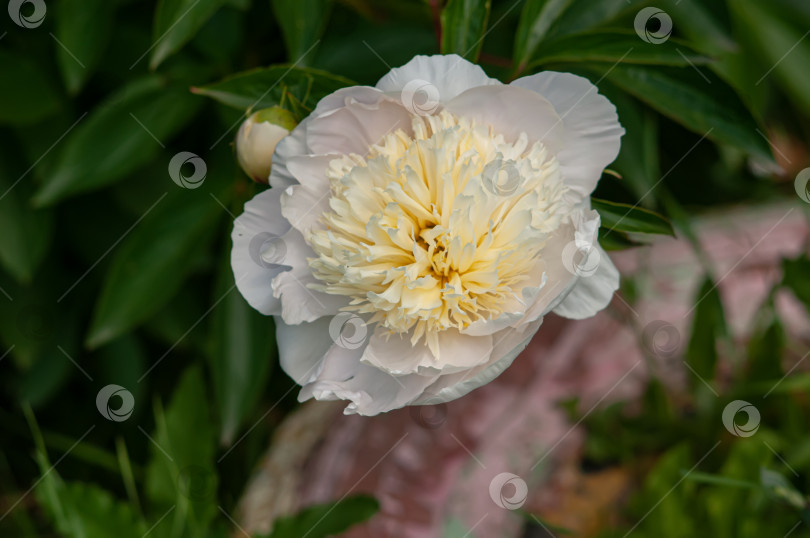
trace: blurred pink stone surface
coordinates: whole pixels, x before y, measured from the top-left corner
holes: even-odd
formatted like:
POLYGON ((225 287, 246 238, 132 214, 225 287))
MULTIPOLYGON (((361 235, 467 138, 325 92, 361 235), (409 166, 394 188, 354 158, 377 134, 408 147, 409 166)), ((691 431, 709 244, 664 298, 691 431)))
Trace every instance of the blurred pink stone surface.
MULTIPOLYGON (((640 397, 651 374, 660 378, 675 392, 682 390, 691 374, 684 366, 681 353, 662 359, 642 350, 639 337, 650 322, 661 320, 677 328, 681 350, 687 343, 698 287, 706 273, 686 240, 660 238, 651 246, 610 254, 623 276, 634 280, 638 298, 632 306, 616 296, 609 308, 590 320, 570 321, 549 315, 537 335, 509 369, 491 383, 458 400, 435 407, 413 407, 370 418, 340 414, 344 404, 311 403, 307 412, 326 416, 315 422, 317 440, 301 458, 299 469, 277 469, 278 465, 265 465, 249 488, 242 505, 242 520, 248 530, 266 529, 277 513, 358 493, 370 493, 381 502, 381 512, 365 524, 352 529, 345 536, 423 538, 458 536, 518 537, 526 520, 515 512, 498 506, 489 495, 493 477, 507 471, 524 479, 529 488, 524 510, 553 512, 558 500, 555 488, 566 481, 560 470, 579 461, 585 431, 577 424, 572 424, 558 403, 577 397, 580 415, 615 401, 635 401, 640 397), (284 506, 257 500, 281 483, 287 490, 284 498, 293 498, 284 506)), ((757 311, 771 288, 781 278, 780 261, 807 250, 808 226, 802 211, 795 204, 742 209, 698 220, 698 233, 725 306, 727 318, 736 340, 744 341, 757 311)), ((804 309, 789 293, 779 293, 776 304, 791 339, 810 339, 810 322, 804 309)), ((516 491, 507 485, 502 493, 507 499, 516 491)), ((278 439, 268 457, 278 450, 278 439)))

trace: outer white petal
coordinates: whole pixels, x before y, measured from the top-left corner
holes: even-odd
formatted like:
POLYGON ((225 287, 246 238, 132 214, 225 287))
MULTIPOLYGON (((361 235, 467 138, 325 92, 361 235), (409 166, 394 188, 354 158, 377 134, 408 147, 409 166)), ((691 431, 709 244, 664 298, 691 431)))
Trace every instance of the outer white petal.
POLYGON ((466 90, 477 86, 496 85, 501 85, 500 81, 488 77, 480 66, 474 64, 455 54, 449 55, 417 56, 403 66, 393 69, 378 81, 376 87, 385 92, 398 94, 410 84, 414 85, 420 81, 424 81, 435 87, 438 92, 438 101, 444 103, 449 101, 466 90))
POLYGON ((582 276, 578 278, 576 284, 571 291, 559 305, 554 308, 554 312, 564 317, 572 319, 584 319, 592 316, 606 307, 610 302, 614 293, 619 288, 619 273, 607 254, 599 245, 595 246, 600 257, 600 262, 595 273, 588 276, 582 276))
POLYGON ((421 395, 413 404, 430 405, 454 400, 463 396, 471 391, 488 383, 494 379, 510 366, 516 357, 523 351, 542 323, 542 318, 527 325, 516 328, 509 328, 493 335, 494 346, 489 363, 469 370, 465 372, 442 376, 421 395))
MULTIPOLYGON (((553 104, 542 96, 532 91, 514 86, 501 86, 476 87, 466 91, 447 103, 446 109, 454 114, 476 119, 481 123, 493 126, 496 132, 503 134, 507 140, 516 141, 521 133, 525 132, 531 142, 540 141, 554 154, 558 154, 564 150, 565 139, 564 124, 553 104)), ((580 159, 587 159, 587 155, 579 155, 580 159)))
POLYGON ((306 155, 292 157, 287 162, 287 168, 299 184, 286 187, 281 197, 282 213, 291 225, 302 232, 306 232, 314 226, 325 212, 329 210, 329 197, 331 193, 331 188, 325 174, 328 164, 338 155, 306 155))
POLYGON ((283 256, 271 261, 278 261, 286 266, 291 266, 290 270, 279 273, 272 281, 272 289, 275 297, 281 300, 281 316, 286 323, 293 324, 304 322, 311 322, 323 316, 332 316, 348 303, 348 299, 342 296, 326 294, 309 288, 308 285, 318 283, 308 268, 307 258, 316 256, 297 229, 292 228, 280 239, 283 243, 283 256))
POLYGON ((262 262, 259 250, 266 237, 280 237, 286 233, 290 227, 288 222, 281 216, 280 191, 276 189, 269 189, 260 193, 245 204, 244 211, 235 221, 231 236, 233 243, 231 254, 231 262, 237 288, 251 306, 265 315, 272 315, 281 313, 281 303, 273 294, 271 282, 277 275, 288 268, 281 265, 273 265, 262 262))
POLYGON ((526 88, 539 94, 552 103, 565 127, 566 143, 562 150, 557 154, 566 182, 574 188, 583 196, 589 195, 594 189, 603 171, 618 155, 620 147, 620 140, 625 131, 619 123, 615 107, 608 99, 598 93, 597 88, 589 80, 572 74, 547 71, 515 80, 510 85, 526 88))
POLYGON ((319 375, 321 369, 324 356, 333 345, 329 332, 329 323, 332 318, 322 318, 311 323, 303 323, 295 325, 286 324, 280 317, 276 316, 275 321, 280 363, 284 371, 299 385, 304 385, 319 375))

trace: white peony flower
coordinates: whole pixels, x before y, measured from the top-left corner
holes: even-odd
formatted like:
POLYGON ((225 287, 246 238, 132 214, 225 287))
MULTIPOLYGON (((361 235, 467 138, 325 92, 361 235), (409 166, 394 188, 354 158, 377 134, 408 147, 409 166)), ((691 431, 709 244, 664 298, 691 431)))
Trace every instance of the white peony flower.
POLYGON ((623 131, 613 105, 586 79, 567 73, 543 72, 504 85, 457 55, 416 57, 406 65, 392 70, 373 87, 360 86, 341 89, 320 101, 313 113, 277 145, 268 189, 249 201, 234 226, 232 264, 239 290, 256 310, 275 317, 281 366, 302 388, 298 399, 349 400, 345 413, 372 415, 405 406, 451 401, 494 379, 508 367, 538 329, 548 311, 576 320, 592 316, 607 305, 620 280, 616 269, 595 240, 600 221, 589 200, 603 170, 617 156, 623 131))

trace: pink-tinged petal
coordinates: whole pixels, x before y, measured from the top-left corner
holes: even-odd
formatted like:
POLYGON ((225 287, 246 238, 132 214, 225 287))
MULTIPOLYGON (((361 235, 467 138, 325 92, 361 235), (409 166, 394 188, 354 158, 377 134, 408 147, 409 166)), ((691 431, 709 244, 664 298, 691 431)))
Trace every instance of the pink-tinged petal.
POLYGON ((431 107, 430 101, 435 99, 436 103, 446 103, 465 91, 478 86, 501 85, 500 81, 488 77, 481 67, 470 62, 455 54, 449 55, 417 56, 402 67, 394 68, 377 83, 376 87, 384 92, 400 94, 404 90, 411 93, 406 96, 406 107, 410 104, 407 99, 412 99, 415 92, 424 92, 423 98, 429 101, 422 104, 431 107), (425 87, 421 83, 426 83, 431 87, 425 87))
POLYGON ((244 211, 234 222, 234 228, 231 235, 233 243, 231 254, 231 262, 237 288, 251 306, 265 315, 273 315, 281 313, 281 302, 274 296, 271 283, 276 276, 289 268, 280 264, 266 262, 261 258, 262 251, 277 245, 280 237, 288 231, 289 223, 281 216, 280 191, 276 189, 269 189, 260 193, 245 204, 244 211))
POLYGON ((571 74, 547 71, 515 80, 511 85, 531 90, 551 102, 562 121, 566 137, 564 146, 557 156, 567 183, 577 190, 582 196, 587 196, 593 191, 603 171, 618 155, 620 148, 620 140, 625 131, 620 125, 615 107, 607 98, 599 94, 597 88, 588 79, 571 74))
POLYGON ((472 88, 459 95, 446 104, 446 109, 451 113, 470 118, 491 126, 508 140, 513 142, 517 140, 522 133, 526 133, 530 142, 541 142, 555 155, 563 151, 565 142, 564 124, 553 104, 542 96, 532 91, 514 86, 505 86, 501 85, 472 88))

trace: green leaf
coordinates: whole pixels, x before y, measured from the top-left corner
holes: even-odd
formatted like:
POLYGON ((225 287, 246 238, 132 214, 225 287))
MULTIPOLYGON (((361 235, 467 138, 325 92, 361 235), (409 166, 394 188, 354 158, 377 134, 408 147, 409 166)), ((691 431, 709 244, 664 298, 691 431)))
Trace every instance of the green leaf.
POLYGON ((224 296, 222 303, 214 312, 210 358, 213 382, 221 419, 220 441, 228 446, 246 417, 258 400, 267 381, 276 352, 273 323, 271 318, 260 314, 250 306, 235 288, 235 283, 228 256, 223 256, 224 262, 214 300, 224 296))
POLYGON ((57 12, 55 34, 58 65, 66 87, 71 94, 77 93, 95 69, 104 53, 114 23, 113 18, 115 2, 111 0, 64 0, 56 6, 57 12))
POLYGON ((272 0, 272 7, 282 31, 287 51, 288 58, 293 64, 307 66, 326 26, 331 8, 332 0, 272 0))
POLYGON ((356 524, 368 520, 379 510, 379 504, 374 498, 362 495, 349 497, 333 503, 318 505, 307 508, 293 516, 282 517, 276 520, 273 525, 273 532, 266 538, 299 538, 305 535, 309 538, 325 538, 341 533, 356 524))
MULTIPOLYGON (((709 383, 714 378, 718 356, 717 342, 727 334, 724 308, 717 287, 711 278, 706 278, 702 284, 695 299, 694 316, 691 334, 686 354, 686 361, 696 375, 709 383)), ((702 384, 700 379, 692 377, 692 385, 702 384)))
POLYGON ((707 70, 703 70, 699 73, 691 68, 676 68, 627 65, 622 63, 605 68, 607 79, 670 118, 691 130, 719 143, 726 143, 742 149, 755 156, 771 161, 773 160, 769 145, 757 132, 757 124, 740 99, 727 84, 707 70))
POLYGON ((554 62, 608 62, 612 63, 662 65, 687 66, 707 63, 711 59, 693 51, 687 44, 671 39, 659 44, 647 43, 639 39, 635 32, 619 30, 603 30, 566 36, 540 46, 529 65, 533 67, 554 62))
POLYGON ((623 250, 641 245, 641 243, 636 242, 629 238, 625 233, 614 231, 608 231, 605 227, 600 227, 598 233, 599 235, 598 240, 601 247, 607 251, 623 250))
POLYGON ((214 465, 216 447, 214 427, 212 423, 208 406, 208 391, 200 369, 196 367, 191 367, 183 373, 164 415, 159 404, 156 408, 156 432, 152 435, 151 454, 146 475, 145 489, 147 498, 159 512, 173 506, 178 506, 178 514, 185 512, 187 516, 180 519, 190 526, 187 533, 175 534, 179 536, 197 536, 216 514, 217 476, 214 465))
POLYGON ((55 112, 60 106, 61 99, 47 75, 35 61, 21 54, 0 50, 0 124, 22 125, 34 123, 48 117, 55 112))
POLYGON ((213 98, 227 105, 247 111, 291 103, 293 110, 299 114, 306 111, 311 111, 320 99, 340 88, 357 84, 351 80, 318 70, 285 65, 277 65, 244 72, 233 75, 213 84, 192 89, 193 92, 213 98))
MULTIPOLYGON (((174 296, 191 268, 195 253, 205 249, 218 220, 223 214, 222 209, 211 196, 212 192, 205 185, 199 189, 164 194, 146 211, 117 248, 106 275, 102 290, 95 309, 86 344, 92 348, 112 340, 145 320, 156 312, 174 296)), ((178 189, 167 178, 167 189, 178 189)), ((216 196, 222 197, 222 192, 216 192, 216 196)))
POLYGON ((598 211, 601 217, 601 226, 611 231, 616 231, 634 233, 644 233, 670 235, 674 237, 674 231, 666 218, 657 213, 640 207, 598 199, 592 197, 592 208, 598 211))
POLYGON ((492 0, 450 0, 441 14, 442 32, 441 51, 445 54, 455 53, 471 61, 476 61, 480 52, 486 30, 492 0))
MULTIPOLYGON (((47 253, 53 232, 53 214, 46 210, 36 210, 29 207, 27 196, 30 192, 31 182, 21 177, 12 176, 5 163, 0 163, 0 237, 0 263, 16 280, 26 283, 30 282, 37 268, 47 253)), ((7 157, 7 152, 3 151, 3 156, 7 157)))
POLYGON ((203 101, 190 96, 187 87, 167 84, 158 77, 149 77, 133 82, 108 98, 96 109, 85 118, 80 118, 76 126, 61 143, 61 150, 52 174, 48 175, 34 198, 34 203, 39 206, 52 204, 74 194, 98 188, 119 180, 156 157, 167 143, 193 116, 203 101))
POLYGON ((807 67, 810 63, 810 42, 806 41, 806 28, 799 24, 779 18, 773 10, 767 9, 767 5, 748 0, 729 3, 737 15, 743 27, 741 31, 750 38, 765 59, 765 65, 772 67, 757 80, 757 85, 769 77, 774 77, 781 85, 794 103, 806 114, 810 114, 810 71, 807 67))
POLYGON ((781 364, 781 360, 786 338, 784 328, 778 318, 774 314, 772 320, 764 328, 759 330, 752 336, 748 346, 748 356, 749 362, 747 372, 747 378, 753 381, 758 381, 770 379, 780 379, 783 374, 781 364))
POLYGON ((631 10, 635 13, 638 8, 628 5, 627 0, 601 0, 597 2, 590 0, 573 0, 568 7, 552 25, 546 37, 554 38, 595 28, 601 26, 614 19, 624 10, 631 10))
POLYGON ((783 275, 782 284, 792 291, 797 298, 804 304, 809 314, 810 312, 810 278, 807 277, 810 275, 810 259, 806 256, 800 256, 794 259, 787 259, 783 260, 782 265, 783 275))
POLYGON ((571 4, 571 0, 527 0, 522 11, 516 35, 513 58, 520 72, 527 64, 553 23, 567 8, 571 4))
POLYGON ((154 46, 151 53, 150 62, 150 68, 155 69, 169 56, 176 52, 192 38, 203 25, 221 6, 225 4, 227 0, 159 0, 155 13, 153 36, 154 46))

